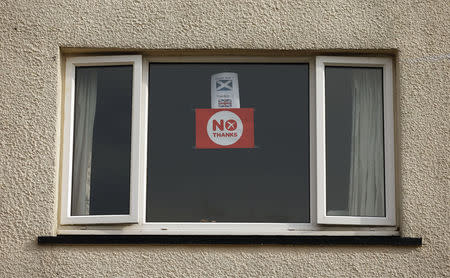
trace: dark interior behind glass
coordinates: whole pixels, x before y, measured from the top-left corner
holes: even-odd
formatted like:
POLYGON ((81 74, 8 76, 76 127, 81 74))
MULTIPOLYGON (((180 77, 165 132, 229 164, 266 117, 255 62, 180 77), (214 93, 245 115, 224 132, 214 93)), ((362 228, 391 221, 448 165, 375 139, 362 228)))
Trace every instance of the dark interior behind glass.
MULTIPOLYGON (((129 214, 130 190, 131 126, 132 88, 132 81, 133 77, 132 66, 108 66, 104 67, 80 67, 76 69, 76 74, 89 68, 97 70, 97 93, 94 125, 93 132, 90 193, 89 215, 124 214, 129 214)), ((77 107, 75 107, 75 113, 77 113, 77 107)))
POLYGON ((303 223, 310 221, 309 159, 309 83, 308 64, 187 64, 151 63, 149 77, 148 177, 146 220, 150 222, 248 222, 303 223), (255 107, 255 143, 257 147, 253 149, 220 149, 200 150, 194 148, 195 133, 194 108, 210 108, 210 97, 211 75, 222 72, 238 72, 241 108, 255 107))
MULTIPOLYGON (((347 215, 348 206, 351 165, 351 157, 352 129, 353 113, 352 108, 354 100, 352 94, 352 71, 362 71, 371 72, 379 77, 379 82, 382 83, 382 68, 368 68, 360 67, 356 68, 348 67, 328 66, 325 68, 326 116, 326 158, 327 196, 326 201, 327 211, 341 211, 340 214, 347 215)), ((383 132, 383 129, 378 132, 383 132)))

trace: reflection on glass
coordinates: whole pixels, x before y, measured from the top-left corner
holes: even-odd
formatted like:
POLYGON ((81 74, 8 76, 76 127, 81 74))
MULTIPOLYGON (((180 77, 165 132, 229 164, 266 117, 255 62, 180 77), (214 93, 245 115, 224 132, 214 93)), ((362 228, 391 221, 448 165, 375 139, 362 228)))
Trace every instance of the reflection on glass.
POLYGON ((129 214, 130 180, 131 123, 132 70, 132 66, 119 66, 117 67, 80 67, 76 68, 75 95, 75 111, 74 134, 71 215, 75 216, 90 215, 121 214, 129 214))
POLYGON ((309 182, 309 99, 308 64, 150 64, 148 159, 147 222, 259 222, 304 223, 310 221, 309 182), (233 72, 239 76, 240 108, 255 108, 255 149, 220 149, 199 150, 194 148, 195 137, 194 108, 211 108, 211 75, 222 72, 233 72))
POLYGON ((384 153, 383 148, 383 97, 382 68, 375 68, 326 67, 325 73, 326 111, 326 176, 327 215, 354 216, 385 216, 384 153))

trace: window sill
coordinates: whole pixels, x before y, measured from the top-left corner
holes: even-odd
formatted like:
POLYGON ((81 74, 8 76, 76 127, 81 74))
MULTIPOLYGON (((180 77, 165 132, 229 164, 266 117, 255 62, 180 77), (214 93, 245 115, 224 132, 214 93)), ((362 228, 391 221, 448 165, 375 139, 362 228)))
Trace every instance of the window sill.
POLYGON ((394 236, 255 236, 251 235, 243 236, 235 236, 203 235, 199 236, 187 235, 60 235, 56 236, 38 236, 38 245, 66 244, 70 245, 81 244, 160 244, 164 245, 175 244, 228 244, 251 245, 347 245, 366 245, 409 246, 416 247, 422 245, 422 238, 417 238, 394 236))

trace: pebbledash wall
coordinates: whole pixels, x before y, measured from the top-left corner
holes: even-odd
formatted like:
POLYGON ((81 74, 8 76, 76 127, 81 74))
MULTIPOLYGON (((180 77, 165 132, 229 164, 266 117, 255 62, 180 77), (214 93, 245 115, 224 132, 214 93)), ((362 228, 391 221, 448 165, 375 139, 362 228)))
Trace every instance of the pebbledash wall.
POLYGON ((2 0, 0 7, 0 277, 130 277, 135 276, 158 277, 231 276, 254 277, 319 277, 354 276, 379 277, 399 276, 410 277, 440 277, 449 275, 449 137, 450 6, 448 1, 373 1, 351 0, 299 1, 270 0, 222 1, 198 0, 70 1, 2 0), (401 235, 407 237, 423 237, 422 247, 368 246, 345 246, 169 245, 63 245, 43 246, 37 244, 37 236, 56 235, 60 178, 60 148, 62 96, 62 65, 65 54, 86 52, 99 53, 143 53, 155 55, 317 55, 338 53, 357 54, 382 54, 395 56, 395 91, 398 212, 401 235))

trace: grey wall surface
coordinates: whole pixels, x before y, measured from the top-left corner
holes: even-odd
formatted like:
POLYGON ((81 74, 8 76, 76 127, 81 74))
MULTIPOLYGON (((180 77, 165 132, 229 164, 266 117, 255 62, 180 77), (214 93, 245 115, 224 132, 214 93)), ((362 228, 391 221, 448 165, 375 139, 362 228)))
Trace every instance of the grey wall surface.
POLYGON ((302 277, 340 277, 344 276, 367 277, 441 277, 449 275, 449 212, 448 208, 449 180, 448 168, 449 156, 449 29, 450 7, 447 1, 363 1, 359 0, 307 1, 211 1, 207 0, 131 1, 72 1, 2 0, 0 7, 0 277, 169 277, 183 276, 302 277), (56 234, 59 192, 62 103, 62 64, 65 53, 83 53, 88 49, 92 52, 167 54, 186 54, 188 49, 205 50, 191 54, 275 55, 381 53, 395 56, 396 76, 397 187, 399 224, 403 236, 423 237, 424 245, 418 248, 385 247, 273 246, 37 246, 37 236, 56 234))

